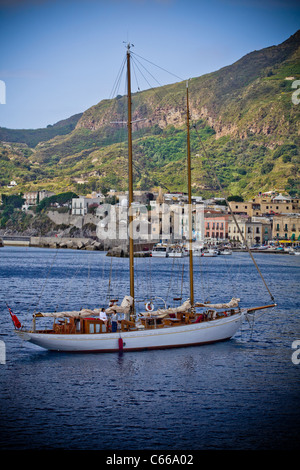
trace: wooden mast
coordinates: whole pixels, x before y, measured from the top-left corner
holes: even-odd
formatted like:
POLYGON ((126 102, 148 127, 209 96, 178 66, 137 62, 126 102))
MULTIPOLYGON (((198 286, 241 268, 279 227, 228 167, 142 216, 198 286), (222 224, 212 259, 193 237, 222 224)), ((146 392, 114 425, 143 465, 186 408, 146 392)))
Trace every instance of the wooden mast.
POLYGON ((132 212, 133 194, 133 183, 132 160, 132 122, 131 99, 131 81, 130 58, 130 45, 128 42, 127 49, 127 78, 128 100, 128 187, 129 185, 128 191, 129 195, 128 200, 129 222, 129 256, 130 278, 130 295, 133 299, 132 314, 134 311, 134 263, 133 230, 133 216, 132 212))
POLYGON ((186 89, 187 93, 186 97, 187 103, 187 161, 188 183, 188 220, 189 234, 188 238, 189 246, 188 244, 189 254, 189 260, 190 282, 190 301, 193 308, 194 305, 194 298, 193 275, 193 262, 192 239, 192 208, 191 185, 191 168, 190 145, 190 127, 189 122, 190 118, 189 113, 189 97, 188 80, 186 83, 186 89))

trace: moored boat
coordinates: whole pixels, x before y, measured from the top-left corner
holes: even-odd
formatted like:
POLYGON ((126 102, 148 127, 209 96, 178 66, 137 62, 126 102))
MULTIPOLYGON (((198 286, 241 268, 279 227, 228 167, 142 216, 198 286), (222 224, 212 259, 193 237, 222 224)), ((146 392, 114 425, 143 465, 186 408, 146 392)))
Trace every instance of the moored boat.
POLYGON ((170 254, 170 250, 168 246, 163 244, 157 244, 152 248, 151 255, 153 257, 168 257, 170 254))
POLYGON ((232 255, 232 250, 226 249, 222 250, 220 252, 221 255, 232 255))
POLYGON ((292 249, 289 251, 289 255, 296 255, 296 256, 300 255, 300 250, 296 250, 292 249))
POLYGON ((205 257, 216 257, 218 254, 217 250, 213 249, 207 249, 209 250, 205 250, 202 252, 202 256, 205 257))
POLYGON ((188 252, 185 248, 184 246, 178 245, 171 245, 168 252, 168 257, 173 258, 184 258, 182 257, 188 256, 188 252))

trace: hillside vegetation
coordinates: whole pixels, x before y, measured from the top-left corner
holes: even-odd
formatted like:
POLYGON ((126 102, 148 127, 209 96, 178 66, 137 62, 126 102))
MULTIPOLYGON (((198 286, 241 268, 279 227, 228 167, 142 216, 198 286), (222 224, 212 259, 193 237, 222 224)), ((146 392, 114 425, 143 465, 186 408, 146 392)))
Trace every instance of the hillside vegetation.
MULTIPOLYGON (((220 181, 228 194, 238 194, 244 197, 250 197, 260 191, 272 190, 287 191, 293 195, 300 192, 299 179, 300 158, 299 141, 299 105, 293 103, 292 96, 295 91, 291 84, 300 79, 300 31, 281 44, 250 53, 231 65, 189 81, 193 193, 205 196, 217 194, 218 188, 193 126, 194 124, 213 162, 220 181)), ((0 176, 1 192, 11 192, 44 189, 87 193, 92 190, 127 189, 127 132, 126 125, 112 123, 126 120, 126 97, 119 96, 111 100, 103 100, 83 113, 43 131, 53 132, 47 136, 40 129, 35 131, 0 130, 0 176), (12 179, 18 183, 17 188, 5 188, 12 179)), ((132 98, 133 114, 133 134, 134 180, 136 189, 153 190, 160 186, 172 191, 186 191, 186 81, 133 94, 132 98)))

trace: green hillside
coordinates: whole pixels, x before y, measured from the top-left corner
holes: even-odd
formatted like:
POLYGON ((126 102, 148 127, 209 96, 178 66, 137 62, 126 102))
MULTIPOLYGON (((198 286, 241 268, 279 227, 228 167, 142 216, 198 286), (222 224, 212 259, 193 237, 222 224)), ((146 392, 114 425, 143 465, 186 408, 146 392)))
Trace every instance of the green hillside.
POLYGON ((46 141, 58 135, 63 135, 67 134, 72 131, 75 127, 78 121, 82 115, 82 113, 74 115, 67 119, 58 122, 52 125, 49 124, 46 128, 32 129, 9 129, 0 127, 0 141, 16 143, 22 143, 27 145, 30 147, 35 147, 39 142, 46 141))
MULTIPOLYGON (((228 194, 238 194, 248 198, 260 191, 275 189, 293 194, 300 193, 299 178, 300 159, 299 140, 299 105, 292 103, 293 82, 300 79, 300 31, 281 44, 250 53, 231 65, 189 81, 189 88, 191 117, 213 162, 219 178, 228 194)), ((16 192, 16 188, 7 190, 6 185, 13 179, 18 182, 17 191, 24 191, 37 189, 66 190, 87 193, 94 189, 127 189, 127 131, 125 125, 112 123, 126 120, 126 97, 118 97, 112 100, 103 100, 66 124, 74 127, 67 132, 57 132, 47 140, 35 134, 35 140, 30 141, 30 135, 23 131, 10 131, 9 137, 19 132, 17 142, 9 145, 14 139, 7 139, 0 128, 0 138, 7 143, 1 145, 0 175, 1 192, 16 192)), ((137 189, 150 190, 162 186, 171 191, 186 191, 186 143, 185 104, 186 82, 178 83, 132 94, 133 118, 134 181, 137 189)), ((191 127, 191 136, 193 193, 205 196, 217 194, 217 187, 195 131, 191 127)))

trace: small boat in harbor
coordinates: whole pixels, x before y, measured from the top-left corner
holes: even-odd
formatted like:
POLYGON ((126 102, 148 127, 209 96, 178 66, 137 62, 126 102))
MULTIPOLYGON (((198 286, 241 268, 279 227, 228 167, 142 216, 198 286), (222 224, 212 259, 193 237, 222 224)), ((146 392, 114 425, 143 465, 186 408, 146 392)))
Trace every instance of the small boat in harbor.
POLYGON ((158 244, 154 246, 151 252, 151 256, 154 257, 168 257, 170 254, 170 248, 166 245, 162 244, 158 244))
POLYGON ((291 249, 290 251, 289 249, 289 255, 293 255, 300 256, 300 250, 291 249))
POLYGON ((168 257, 173 258, 182 258, 186 256, 188 256, 188 252, 185 248, 184 246, 178 245, 173 245, 175 246, 171 246, 168 253, 168 257))
POLYGON ((228 249, 223 249, 225 250, 221 250, 220 253, 222 255, 232 255, 232 250, 228 249))
POLYGON ((205 250, 202 252, 202 256, 205 257, 214 257, 218 256, 218 254, 217 250, 213 249, 207 249, 209 250, 205 250))

